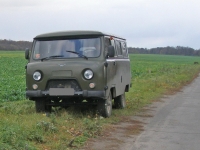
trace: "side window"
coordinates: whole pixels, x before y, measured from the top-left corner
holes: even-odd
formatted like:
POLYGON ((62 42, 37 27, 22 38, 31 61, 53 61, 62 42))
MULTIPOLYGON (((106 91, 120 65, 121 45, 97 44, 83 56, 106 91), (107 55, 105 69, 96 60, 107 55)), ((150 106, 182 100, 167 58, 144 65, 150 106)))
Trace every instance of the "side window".
POLYGON ((105 37, 105 45, 106 49, 110 44, 111 46, 111 42, 110 39, 105 37))
POLYGON ((122 52, 124 57, 128 57, 128 54, 126 44, 125 42, 121 42, 122 52))
MULTIPOLYGON (((108 51, 108 46, 110 45, 114 46, 115 49, 115 47, 114 40, 110 40, 110 37, 104 37, 104 43, 105 51, 105 55, 107 55, 108 51)), ((116 51, 115 54, 116 56, 116 51)))
POLYGON ((113 40, 111 40, 111 45, 114 46, 115 52, 115 57, 117 57, 117 50, 116 46, 116 42, 113 38, 113 40))
POLYGON ((117 41, 115 41, 116 47, 116 49, 118 53, 118 55, 122 55, 122 50, 120 41, 115 40, 117 41))

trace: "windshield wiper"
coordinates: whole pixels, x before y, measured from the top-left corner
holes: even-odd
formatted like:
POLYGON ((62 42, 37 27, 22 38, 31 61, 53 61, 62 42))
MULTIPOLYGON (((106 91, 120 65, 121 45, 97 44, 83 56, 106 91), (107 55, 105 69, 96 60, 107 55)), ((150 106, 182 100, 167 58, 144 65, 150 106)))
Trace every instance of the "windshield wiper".
POLYGON ((50 56, 42 58, 41 61, 48 59, 56 58, 59 57, 63 57, 63 55, 52 55, 54 56, 50 56))
POLYGON ((88 59, 88 57, 80 53, 72 51, 65 51, 68 52, 73 53, 79 55, 77 56, 81 56, 84 57, 87 61, 88 59))

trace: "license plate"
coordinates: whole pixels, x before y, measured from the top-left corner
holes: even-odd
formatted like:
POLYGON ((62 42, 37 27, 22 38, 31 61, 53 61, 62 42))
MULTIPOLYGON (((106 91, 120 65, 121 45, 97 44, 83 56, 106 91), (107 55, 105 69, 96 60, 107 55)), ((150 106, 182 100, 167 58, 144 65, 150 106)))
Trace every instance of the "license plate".
POLYGON ((74 95, 74 89, 72 88, 50 88, 49 91, 49 95, 52 96, 70 96, 74 95))

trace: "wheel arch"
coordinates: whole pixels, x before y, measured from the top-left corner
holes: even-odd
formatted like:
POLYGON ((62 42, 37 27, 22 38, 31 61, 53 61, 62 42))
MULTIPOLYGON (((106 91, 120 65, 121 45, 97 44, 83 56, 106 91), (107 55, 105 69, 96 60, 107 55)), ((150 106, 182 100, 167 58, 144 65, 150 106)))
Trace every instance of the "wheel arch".
POLYGON ((130 86, 129 84, 125 86, 125 92, 129 92, 130 86))
POLYGON ((116 96, 116 88, 114 87, 113 86, 110 90, 112 97, 113 98, 117 97, 116 96))

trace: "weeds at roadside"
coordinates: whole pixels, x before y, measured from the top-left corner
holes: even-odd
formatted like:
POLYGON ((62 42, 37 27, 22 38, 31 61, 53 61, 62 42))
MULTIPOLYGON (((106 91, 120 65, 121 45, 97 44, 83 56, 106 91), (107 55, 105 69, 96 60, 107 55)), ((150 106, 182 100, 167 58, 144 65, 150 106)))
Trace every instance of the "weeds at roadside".
POLYGON ((76 149, 82 145, 89 138, 101 135, 106 125, 118 122, 122 116, 132 115, 141 108, 168 91, 176 90, 193 79, 200 70, 200 65, 196 64, 194 66, 193 62, 198 62, 200 58, 198 57, 171 56, 153 55, 130 55, 131 62, 132 82, 132 87, 129 93, 126 93, 127 109, 121 110, 113 109, 112 116, 105 119, 97 115, 96 114, 95 108, 84 108, 70 107, 66 109, 60 108, 59 109, 55 108, 53 113, 49 114, 36 114, 34 103, 33 101, 25 100, 25 71, 24 67, 26 63, 21 53, 12 53, 8 55, 5 53, 0 59, 1 65, 0 69, 1 79, 0 89, 1 93, 0 98, 0 145, 0 149, 44 149, 48 150, 53 149, 76 149))

